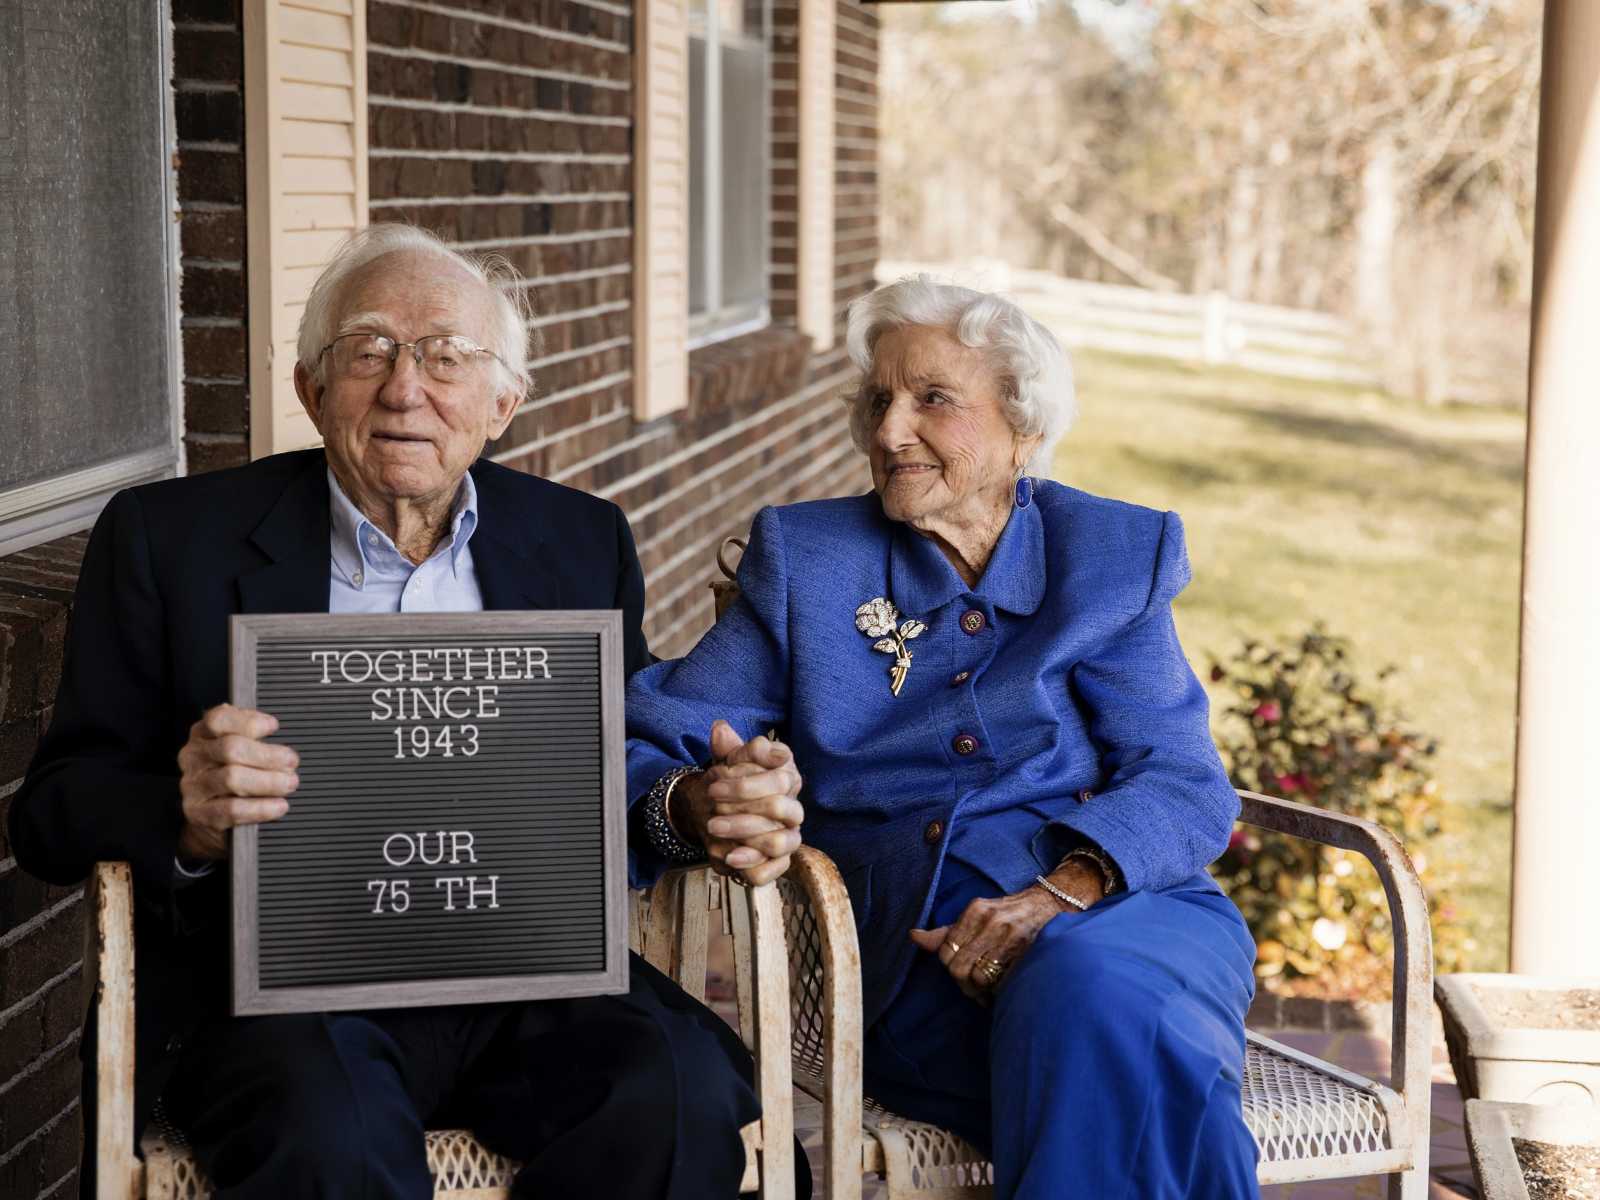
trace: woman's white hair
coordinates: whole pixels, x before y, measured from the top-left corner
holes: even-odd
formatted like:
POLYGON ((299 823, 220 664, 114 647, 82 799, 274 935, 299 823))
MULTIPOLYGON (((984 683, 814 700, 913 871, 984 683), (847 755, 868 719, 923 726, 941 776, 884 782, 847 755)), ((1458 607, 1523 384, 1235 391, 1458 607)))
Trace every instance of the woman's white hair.
POLYGON ((298 329, 297 352, 300 365, 321 383, 321 351, 343 332, 338 326, 350 315, 340 310, 346 283, 371 262, 395 253, 435 256, 455 266, 482 285, 490 298, 490 328, 482 333, 486 348, 498 356, 497 370, 502 391, 510 390, 524 396, 531 391, 530 355, 537 356, 541 342, 537 330, 529 327, 532 311, 527 286, 516 268, 501 255, 470 255, 452 249, 430 231, 406 223, 376 223, 357 231, 340 244, 311 289, 298 329))
POLYGON ((1067 354, 1053 334, 1012 302, 1000 296, 942 282, 920 273, 886 284, 850 302, 847 317, 846 346, 849 357, 863 377, 861 386, 845 397, 854 443, 865 453, 872 433, 871 392, 867 385, 878 339, 889 330, 916 325, 947 329, 965 346, 985 352, 999 381, 1004 411, 1012 428, 1023 437, 1039 435, 1041 440, 1025 467, 1029 474, 1048 474, 1056 444, 1078 414, 1073 377, 1067 354))

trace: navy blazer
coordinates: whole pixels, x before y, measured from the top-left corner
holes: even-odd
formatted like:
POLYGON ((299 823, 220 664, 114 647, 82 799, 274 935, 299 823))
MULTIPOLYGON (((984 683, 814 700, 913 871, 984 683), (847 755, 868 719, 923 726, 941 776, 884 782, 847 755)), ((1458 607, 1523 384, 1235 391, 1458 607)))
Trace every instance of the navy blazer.
MULTIPOLYGON (((1223 850, 1239 807, 1209 733, 1207 699, 1177 641, 1170 604, 1190 576, 1179 519, 1043 481, 1030 508, 1014 510, 978 585, 969 589, 932 541, 885 517, 876 494, 761 510, 738 575, 743 596, 685 658, 647 668, 631 678, 628 695, 630 797, 676 765, 707 762, 710 721, 726 717, 745 738, 777 726, 805 777, 805 840, 834 858, 850 891, 861 939, 865 1017, 870 1024, 890 1002, 912 960, 908 930, 925 922, 947 852, 978 868, 1006 893, 1018 891, 1055 863, 1073 839, 1094 841, 1115 859, 1131 888, 1161 888, 1189 881, 1223 850), (857 606, 881 596, 926 629, 904 642, 912 658, 899 696, 890 687, 895 657, 856 627, 857 606)), ((650 881, 665 864, 637 851, 631 862, 636 882, 650 881)))
MULTIPOLYGON (((145 485, 115 495, 96 524, 81 567, 52 722, 10 807, 8 832, 20 866, 57 885, 77 884, 99 860, 130 860, 136 885, 136 1120, 141 1128, 188 1030, 200 1016, 228 1012, 229 950, 226 870, 174 890, 174 857, 182 822, 176 755, 203 710, 229 699, 229 616, 234 613, 327 612, 330 587, 330 516, 325 455, 319 449, 272 456, 241 468, 145 485)), ((472 468, 480 520, 470 546, 485 609, 622 609, 626 671, 650 661, 642 631, 643 579, 627 520, 615 504, 480 459, 472 468)), ((93 1013, 83 1051, 93 1062, 93 1013)))

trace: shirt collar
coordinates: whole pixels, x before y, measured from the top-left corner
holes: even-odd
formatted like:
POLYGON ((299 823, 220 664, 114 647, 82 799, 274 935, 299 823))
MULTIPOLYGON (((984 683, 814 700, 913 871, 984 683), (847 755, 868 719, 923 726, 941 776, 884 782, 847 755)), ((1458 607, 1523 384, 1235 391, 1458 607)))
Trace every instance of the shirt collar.
POLYGON ((934 541, 902 523, 895 526, 890 555, 891 599, 904 615, 923 619, 960 596, 971 595, 988 600, 995 608, 1026 616, 1036 612, 1042 602, 1045 583, 1044 530, 1037 502, 1025 508, 1014 507, 982 577, 975 587, 969 589, 934 541))
MULTIPOLYGON (((391 552, 398 554, 391 539, 366 518, 343 491, 329 467, 327 474, 330 502, 331 536, 331 556, 334 566, 353 584, 357 572, 367 572, 366 537, 369 532, 375 534, 391 552)), ((463 478, 453 503, 450 532, 447 542, 453 572, 459 574, 461 557, 477 526, 477 490, 470 471, 463 478)))

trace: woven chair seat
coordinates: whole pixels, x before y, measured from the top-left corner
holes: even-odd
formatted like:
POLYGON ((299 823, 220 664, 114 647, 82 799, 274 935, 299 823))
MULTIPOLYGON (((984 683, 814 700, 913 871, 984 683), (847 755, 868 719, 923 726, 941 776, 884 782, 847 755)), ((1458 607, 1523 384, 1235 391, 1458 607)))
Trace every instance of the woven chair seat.
POLYGON ((1384 1086, 1311 1059, 1260 1035, 1250 1034, 1247 1050, 1243 1105, 1245 1122, 1257 1144, 1264 1164, 1330 1159, 1343 1156, 1380 1154, 1394 1148, 1392 1122, 1398 1110, 1398 1097, 1384 1086))
MULTIPOLYGON (((435 1182, 435 1196, 459 1200, 485 1200, 506 1195, 519 1164, 489 1151, 465 1130, 439 1130, 426 1133, 427 1160, 435 1182)), ((146 1162, 148 1197, 164 1200, 199 1200, 212 1194, 212 1186, 181 1137, 170 1130, 147 1134, 142 1144, 146 1162)))
MULTIPOLYGON (((1301 1174, 1294 1165, 1324 1163, 1330 1158, 1382 1154, 1393 1147, 1390 1120, 1396 1098, 1382 1085, 1351 1075, 1252 1033, 1247 1046, 1243 1107, 1245 1123, 1260 1149, 1264 1177, 1301 1174)), ((950 1131, 895 1115, 868 1099, 862 1129, 863 1171, 883 1175, 891 1158, 908 1166, 911 1190, 982 1196, 992 1182, 992 1170, 982 1151, 950 1131)), ((820 1100, 824 1084, 817 1071, 796 1069, 796 1085, 820 1100)))
MULTIPOLYGON (((520 1164, 490 1151, 465 1130, 431 1130, 425 1134, 428 1165, 434 1180, 436 1200, 504 1200, 520 1164)), ((146 1195, 152 1200, 202 1200, 214 1190, 180 1134, 164 1123, 162 1130, 147 1133, 141 1144, 146 1163, 146 1195)), ((753 1190, 758 1184, 757 1150, 759 1139, 758 1125, 753 1124, 740 1130, 746 1147, 746 1168, 741 1190, 753 1190)))

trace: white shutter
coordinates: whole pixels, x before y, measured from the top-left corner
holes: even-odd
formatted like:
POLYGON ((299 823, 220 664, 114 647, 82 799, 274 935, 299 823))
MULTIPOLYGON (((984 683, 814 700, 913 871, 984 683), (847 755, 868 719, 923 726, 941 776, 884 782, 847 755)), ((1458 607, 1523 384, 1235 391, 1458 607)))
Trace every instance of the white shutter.
POLYGON ((811 337, 815 350, 827 350, 834 344, 835 221, 834 202, 835 138, 835 29, 837 10, 832 0, 800 4, 797 100, 798 104, 796 314, 800 330, 811 337))
POLYGON ((635 11, 636 71, 633 331, 634 341, 634 413, 637 420, 646 421, 687 407, 689 206, 688 179, 688 97, 689 79, 686 0, 642 0, 635 11))
POLYGON ((251 458, 316 444, 319 436, 298 402, 293 385, 298 323, 309 289, 341 238, 366 225, 368 204, 365 0, 244 0, 247 231, 248 243, 251 458))

